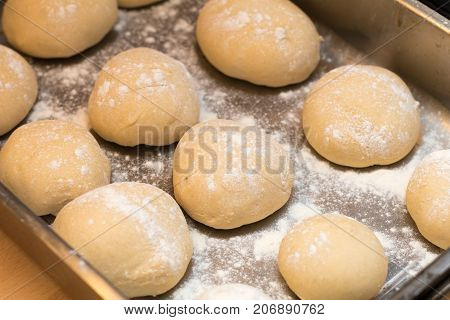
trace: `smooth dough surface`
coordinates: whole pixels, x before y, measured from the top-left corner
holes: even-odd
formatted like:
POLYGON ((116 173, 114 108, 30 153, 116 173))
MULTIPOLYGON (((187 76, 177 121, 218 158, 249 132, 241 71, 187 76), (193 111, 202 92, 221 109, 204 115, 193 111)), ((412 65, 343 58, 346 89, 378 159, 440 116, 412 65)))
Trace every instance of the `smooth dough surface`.
POLYGON ((387 275, 388 267, 388 262, 381 244, 375 235, 369 228, 355 220, 339 214, 325 214, 309 218, 298 224, 283 238, 278 255, 278 264, 280 272, 290 288, 302 299, 316 299, 320 300, 339 299, 370 299, 375 297, 383 285, 387 275))
POLYGON ((274 138, 258 128, 245 126, 235 121, 217 119, 200 123, 189 130, 180 141, 175 151, 173 169, 173 178, 175 198, 192 218, 206 225, 219 229, 232 229, 261 220, 270 215, 283 206, 289 199, 293 184, 292 167, 288 153, 274 138))
POLYGON ((118 3, 120 7, 127 8, 134 8, 143 6, 151 4, 162 1, 163 0, 118 0, 118 3))
POLYGON ((44 120, 23 125, 14 131, 0 151, 0 180, 37 215, 55 214, 67 203, 85 192, 109 183, 111 171, 109 161, 92 135, 85 129, 72 123, 58 120, 44 120))
POLYGON ((261 290, 257 288, 248 285, 236 283, 232 283, 230 284, 226 284, 210 288, 203 290, 200 294, 196 296, 195 300, 271 300, 271 297, 267 295, 261 290))
POLYGON ((194 81, 182 63, 158 51, 146 48, 136 48, 121 53, 111 59, 100 73, 90 98, 88 111, 91 124, 94 130, 105 139, 126 146, 134 146, 139 144, 154 145, 167 145, 179 140, 184 133, 192 126, 198 122, 199 114, 199 100, 196 90, 194 81))
POLYGON ((192 255, 192 244, 187 224, 182 211, 172 197, 160 189, 147 184, 131 182, 125 182, 108 185, 89 192, 67 204, 59 213, 53 225, 55 231, 75 249, 82 247, 79 252, 83 256, 125 294, 129 297, 156 295, 166 292, 175 286, 184 275, 192 255))
POLYGON ((422 235, 431 242, 443 249, 448 249, 450 246, 450 149, 433 152, 425 157, 415 170, 408 184, 406 196, 406 202, 407 208, 422 235))
POLYGON ((201 10, 198 18, 196 30, 197 40, 202 51, 210 63, 226 75, 251 82, 255 84, 273 87, 279 87, 300 82, 308 78, 317 65, 320 59, 320 37, 308 16, 299 8, 288 0, 209 0, 201 10))
POLYGON ((340 67, 329 72, 318 81, 313 87, 305 102, 303 110, 303 126, 306 138, 313 148, 322 156, 328 160, 340 165, 352 167, 368 167, 374 165, 386 165, 394 163, 406 156, 413 148, 419 139, 420 131, 420 117, 418 107, 419 103, 415 100, 407 86, 398 76, 386 69, 374 66, 364 65, 340 67))
POLYGON ((9 43, 17 49, 31 56, 43 58, 60 58, 73 56, 98 43, 111 29, 115 23, 118 15, 117 0, 8 0, 3 11, 3 30, 9 43))
POLYGON ((7 133, 22 121, 31 109, 37 97, 38 87, 37 79, 34 71, 27 61, 14 51, 4 46, 0 45, 0 131, 0 135, 7 133))

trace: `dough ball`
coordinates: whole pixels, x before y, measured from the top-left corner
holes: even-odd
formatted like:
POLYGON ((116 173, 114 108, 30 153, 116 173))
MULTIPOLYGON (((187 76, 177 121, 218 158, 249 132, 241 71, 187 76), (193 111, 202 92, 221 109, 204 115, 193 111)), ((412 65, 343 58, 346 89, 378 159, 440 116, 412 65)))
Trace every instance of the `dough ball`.
POLYGON ((320 59, 320 37, 310 19, 295 5, 288 0, 209 0, 201 10, 197 22, 196 35, 200 48, 210 63, 226 75, 251 82, 255 84, 273 87, 279 87, 300 82, 308 78, 317 65, 320 59))
POLYGON ((303 126, 306 137, 311 146, 322 156, 330 161, 340 165, 359 168, 375 165, 386 165, 394 163, 406 156, 414 147, 419 138, 420 132, 420 118, 418 105, 405 83, 396 75, 388 70, 376 66, 359 65, 340 67, 331 71, 324 76, 315 84, 304 105, 303 112, 303 126))
POLYGON ((136 48, 121 53, 111 59, 100 73, 89 101, 89 115, 93 129, 106 140, 125 146, 134 146, 139 144, 154 145, 158 146, 167 145, 179 140, 184 133, 192 126, 198 122, 199 114, 199 99, 196 92, 194 81, 182 63, 160 52, 146 48, 136 48))
POLYGON ((56 120, 43 120, 24 125, 15 130, 0 151, 0 181, 6 185, 9 189, 37 215, 55 214, 67 203, 85 192, 109 183, 111 170, 109 161, 92 135, 82 127, 68 122, 56 120))
POLYGON ((0 133, 1 136, 12 129, 22 121, 31 109, 37 97, 38 87, 36 76, 32 68, 24 58, 9 48, 0 45, 0 133))
POLYGON ((353 219, 337 214, 327 214, 312 217, 296 225, 283 239, 279 250, 278 261, 279 270, 289 286, 299 298, 323 300, 336 299, 370 299, 375 297, 383 285, 387 275, 388 267, 388 262, 381 244, 375 235, 369 228, 353 219))
POLYGON ((287 151, 272 137, 256 127, 247 127, 235 121, 217 119, 200 123, 187 132, 179 142, 174 155, 173 173, 174 193, 178 202, 192 218, 204 224, 217 229, 232 229, 261 220, 275 212, 287 202, 290 196, 293 184, 292 166, 287 151))
POLYGON ((148 184, 129 182, 108 185, 89 192, 79 197, 68 204, 60 211, 53 225, 55 231, 126 295, 130 297, 158 295, 167 291, 174 287, 183 276, 191 259, 193 248, 187 224, 183 214, 176 202, 165 192, 148 184))
POLYGON ((226 284, 207 289, 202 291, 195 299, 198 300, 271 300, 272 298, 267 295, 261 290, 257 288, 248 285, 236 283, 226 284))
POLYGON ((120 7, 127 8, 134 8, 143 6, 151 4, 162 1, 163 0, 118 0, 118 3, 120 7))
POLYGON ((60 58, 73 56, 96 44, 108 33, 115 23, 118 15, 117 0, 8 0, 3 12, 3 30, 9 43, 17 49, 34 57, 47 58, 60 58))
POLYGON ((450 149, 434 152, 425 157, 423 161, 416 168, 410 180, 407 188, 406 199, 407 208, 411 216, 417 225, 419 230, 424 237, 434 244, 443 249, 448 249, 450 246, 450 149))

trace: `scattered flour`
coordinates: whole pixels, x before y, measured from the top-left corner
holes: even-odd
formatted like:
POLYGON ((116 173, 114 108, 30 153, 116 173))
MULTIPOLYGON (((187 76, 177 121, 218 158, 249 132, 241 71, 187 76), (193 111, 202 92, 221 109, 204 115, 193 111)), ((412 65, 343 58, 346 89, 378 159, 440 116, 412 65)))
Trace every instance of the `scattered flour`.
POLYGON ((256 260, 260 260, 265 257, 269 257, 273 258, 277 255, 282 238, 284 237, 288 230, 282 229, 283 230, 271 231, 265 232, 264 234, 255 240, 253 252, 256 260))
POLYGON ((155 171, 157 173, 162 172, 164 168, 164 163, 161 161, 157 161, 147 160, 142 164, 146 167, 150 169, 155 171))
POLYGON ((353 189, 357 189, 361 191, 372 191, 396 196, 400 199, 404 199, 408 182, 415 168, 419 162, 419 157, 414 157, 406 164, 396 168, 379 168, 367 171, 361 170, 337 168, 325 160, 321 159, 314 155, 309 146, 306 146, 300 150, 300 155, 310 170, 316 172, 322 176, 327 176, 331 178, 336 179, 345 184, 353 189))
MULTIPOLYGON (((196 15, 203 2, 193 0, 168 0, 141 10, 120 10, 119 21, 116 25, 117 39, 89 53, 92 63, 85 59, 77 62, 42 62, 34 66, 40 81, 40 96, 27 121, 52 118, 70 120, 88 125, 86 113, 87 102, 99 69, 111 57, 122 51, 139 46, 156 48, 183 62, 197 81, 202 95, 200 120, 220 118, 238 120, 247 124, 256 124, 272 134, 289 149, 296 167, 296 179, 291 200, 278 212, 260 222, 234 230, 221 231, 208 228, 188 219, 194 246, 194 257, 186 275, 177 287, 161 298, 187 299, 194 297, 202 287, 234 282, 245 283, 262 289, 276 299, 295 298, 279 275, 276 260, 279 245, 284 235, 297 223, 315 214, 339 212, 365 223, 375 231, 385 249, 390 261, 389 280, 406 270, 415 273, 441 252, 421 237, 405 209, 403 197, 408 180, 417 163, 431 151, 450 148, 448 136, 448 111, 419 90, 413 88, 414 97, 420 101, 424 131, 422 140, 409 157, 395 165, 357 170, 332 165, 313 152, 305 141, 301 127, 302 105, 312 86, 324 73, 337 66, 350 63, 363 55, 350 47, 329 29, 318 24, 319 32, 323 37, 322 62, 310 78, 301 84, 278 89, 261 88, 242 82, 235 82, 211 68, 199 53, 192 35, 196 15)), ((176 144, 160 148, 140 146, 135 148, 124 148, 99 140, 112 164, 112 181, 138 181, 152 184, 170 193, 173 189, 171 178, 173 154, 176 144)), ((243 13, 228 23, 230 28, 238 28, 259 17, 243 13)), ((283 32, 279 29, 274 36, 282 40, 283 32)))
POLYGON ((239 122, 244 125, 249 126, 255 126, 256 124, 256 119, 252 116, 243 116, 239 118, 238 121, 239 122))
POLYGON ((218 117, 217 113, 213 112, 209 110, 203 105, 202 104, 200 111, 200 115, 199 120, 200 122, 217 119, 218 117))

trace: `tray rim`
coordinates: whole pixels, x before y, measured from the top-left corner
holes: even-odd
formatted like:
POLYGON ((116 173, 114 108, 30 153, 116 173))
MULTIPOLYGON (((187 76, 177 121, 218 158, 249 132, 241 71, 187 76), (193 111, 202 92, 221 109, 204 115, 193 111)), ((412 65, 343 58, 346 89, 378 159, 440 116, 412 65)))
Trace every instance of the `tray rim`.
MULTIPOLYGON (((9 212, 12 218, 27 227, 33 236, 40 238, 49 251, 49 254, 55 256, 59 259, 59 263, 64 263, 72 275, 77 277, 83 282, 86 292, 91 298, 106 299, 127 299, 123 294, 86 260, 69 246, 51 227, 29 209, 0 182, 0 228, 29 255, 32 259, 45 268, 48 268, 42 260, 24 244, 14 231, 4 225, 4 218, 5 212, 9 212)), ((392 0, 402 6, 410 12, 423 19, 448 35, 450 35, 450 27, 449 20, 424 4, 417 0, 392 0)), ((406 283, 404 287, 400 288, 401 292, 407 292, 407 286, 411 286, 415 279, 433 269, 439 261, 442 261, 444 257, 448 260, 450 250, 448 249, 437 256, 432 262, 406 283)), ((408 294, 401 297, 403 299, 412 299, 417 298, 412 289, 408 294)), ((58 282, 60 282, 60 275, 51 273, 48 274, 58 282)), ((399 299, 400 295, 398 294, 387 298, 399 299)))

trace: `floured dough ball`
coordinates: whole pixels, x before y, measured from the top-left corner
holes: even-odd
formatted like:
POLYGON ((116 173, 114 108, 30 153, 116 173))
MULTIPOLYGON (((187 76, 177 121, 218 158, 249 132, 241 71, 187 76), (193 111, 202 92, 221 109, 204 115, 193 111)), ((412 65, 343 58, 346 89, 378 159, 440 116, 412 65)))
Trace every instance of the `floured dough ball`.
POLYGON ((134 8, 143 6, 151 4, 162 1, 163 0, 118 0, 118 3, 120 7, 127 8, 134 8))
POLYGON ((59 58, 73 56, 98 43, 111 29, 115 23, 118 15, 117 0, 8 0, 3 10, 3 30, 9 43, 17 49, 34 57, 47 58, 59 58))
POLYGON ((156 295, 166 292, 175 286, 183 276, 191 259, 193 248, 187 224, 182 211, 172 197, 160 189, 147 184, 130 182, 113 184, 96 189, 79 197, 68 204, 60 211, 53 225, 55 231, 125 294, 129 297, 156 295))
POLYGON ((196 92, 194 81, 182 63, 160 52, 146 48, 136 48, 121 53, 111 59, 100 73, 89 101, 89 116, 93 129, 106 140, 125 146, 134 146, 139 144, 154 145, 158 146, 167 145, 179 140, 184 133, 192 126, 198 122, 199 114, 199 99, 196 92))
POLYGON ((57 120, 43 120, 24 125, 15 130, 0 151, 0 181, 6 185, 9 189, 37 215, 55 214, 67 203, 85 192, 106 184, 110 183, 110 164, 94 137, 85 129, 77 125, 68 122, 57 120))
POLYGON ((0 131, 1 136, 12 129, 22 121, 31 109, 37 97, 38 87, 36 76, 32 68, 24 58, 12 50, 4 46, 0 45, 0 131))
POLYGON ((336 299, 372 299, 378 294, 386 279, 388 268, 388 262, 381 244, 375 235, 369 228, 355 220, 342 215, 334 214, 327 214, 309 218, 298 224, 285 236, 281 244, 278 257, 279 270, 289 286, 299 298, 323 300, 336 299))
POLYGON ((200 123, 187 132, 179 142, 174 155, 173 173, 174 193, 178 202, 192 218, 206 225, 219 229, 232 229, 264 219, 282 207, 289 199, 293 184, 292 168, 288 152, 274 138, 255 126, 245 126, 235 121, 217 119, 200 123))
POLYGON ((267 295, 261 290, 257 288, 248 285, 236 283, 226 284, 203 290, 195 299, 198 300, 271 300, 271 297, 267 295))
POLYGON ((374 165, 386 165, 394 163, 406 156, 414 147, 419 138, 420 132, 420 117, 417 103, 405 83, 398 76, 386 69, 374 66, 362 65, 340 67, 331 71, 324 76, 315 84, 305 102, 303 110, 303 126, 306 137, 311 146, 323 157, 337 164, 352 167, 368 167, 374 165))
POLYGON ((450 150, 441 150, 430 154, 417 166, 410 180, 407 188, 406 199, 407 208, 422 235, 431 242, 443 249, 448 249, 450 246, 450 150))
POLYGON ((196 35, 200 48, 210 63, 226 75, 251 82, 255 84, 273 87, 279 87, 300 82, 308 78, 317 65, 320 59, 320 37, 310 19, 295 5, 288 0, 209 0, 201 10, 197 22, 196 35))

